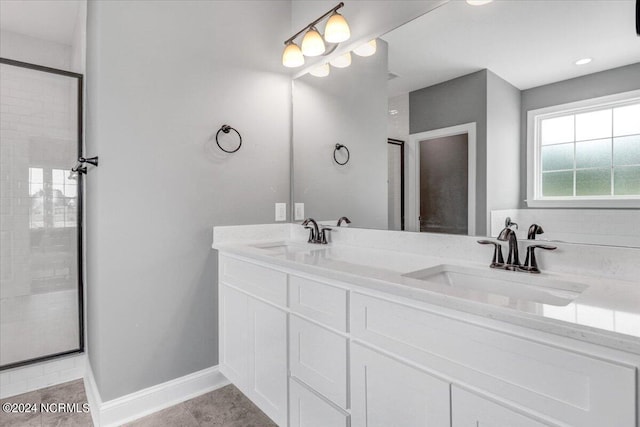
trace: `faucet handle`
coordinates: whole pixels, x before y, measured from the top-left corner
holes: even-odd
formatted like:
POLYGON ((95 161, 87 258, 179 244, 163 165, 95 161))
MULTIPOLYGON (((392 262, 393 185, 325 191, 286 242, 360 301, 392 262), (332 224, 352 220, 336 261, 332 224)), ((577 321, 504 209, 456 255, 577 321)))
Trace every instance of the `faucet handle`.
POLYGON ((328 227, 322 227, 321 231, 321 235, 320 239, 322 244, 328 244, 327 233, 328 232, 332 231, 332 228, 328 227))
POLYGON ((505 228, 510 228, 513 226, 515 226, 516 231, 518 228, 518 224, 512 221, 510 217, 506 217, 505 220, 505 228))
POLYGON ((531 273, 540 273, 535 255, 535 249, 552 250, 558 249, 555 246, 539 244, 535 244, 527 246, 527 252, 523 268, 527 271, 531 273))
POLYGON ((485 245, 489 244, 494 245, 494 252, 491 264, 490 265, 491 268, 495 268, 500 267, 504 265, 504 261, 501 248, 502 247, 500 243, 495 242, 488 240, 478 240, 477 243, 485 245))
POLYGON ((528 240, 535 240, 535 236, 539 234, 543 234, 545 232, 544 231, 540 225, 534 223, 529 227, 527 237, 528 240))

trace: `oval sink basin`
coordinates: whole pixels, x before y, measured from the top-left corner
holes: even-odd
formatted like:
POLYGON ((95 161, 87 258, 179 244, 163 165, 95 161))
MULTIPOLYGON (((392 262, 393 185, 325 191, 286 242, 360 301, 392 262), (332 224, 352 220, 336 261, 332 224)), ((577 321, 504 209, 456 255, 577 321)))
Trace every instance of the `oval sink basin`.
POLYGON ((304 253, 310 253, 313 251, 321 250, 325 248, 325 246, 315 244, 283 242, 276 242, 276 243, 254 244, 253 247, 264 250, 270 255, 274 256, 304 253))
MULTIPOLYGON (((518 272, 492 269, 488 268, 484 269, 454 265, 443 264, 405 274, 404 277, 430 283, 468 291, 470 299, 477 299, 477 293, 481 293, 499 295, 520 300, 560 306, 568 305, 584 291, 588 286, 583 284, 560 280, 543 275, 536 275, 518 272)), ((458 296, 465 297, 464 293, 458 296)))

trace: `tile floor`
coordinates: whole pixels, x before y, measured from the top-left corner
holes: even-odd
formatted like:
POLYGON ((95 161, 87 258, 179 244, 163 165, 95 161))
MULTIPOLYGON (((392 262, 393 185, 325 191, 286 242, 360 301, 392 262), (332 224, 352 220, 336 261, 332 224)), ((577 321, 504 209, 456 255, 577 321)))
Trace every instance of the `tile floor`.
MULTIPOLYGON (((222 388, 173 406, 125 425, 127 427, 158 427, 162 426, 191 427, 211 426, 220 427, 272 427, 277 426, 237 389, 232 384, 222 388)), ((0 427, 89 427, 93 425, 90 413, 56 413, 12 414, 0 412, 0 427)), ((82 379, 4 399, 0 403, 86 403, 87 400, 82 379)))

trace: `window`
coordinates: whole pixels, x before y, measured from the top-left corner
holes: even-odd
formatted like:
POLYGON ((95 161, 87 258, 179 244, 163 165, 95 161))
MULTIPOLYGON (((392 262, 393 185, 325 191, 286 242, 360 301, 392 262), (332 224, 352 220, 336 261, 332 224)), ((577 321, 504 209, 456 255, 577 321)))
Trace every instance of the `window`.
POLYGON ((540 207, 559 206, 580 206, 635 207, 640 206, 640 90, 627 93, 532 111, 528 112, 528 205, 540 207))

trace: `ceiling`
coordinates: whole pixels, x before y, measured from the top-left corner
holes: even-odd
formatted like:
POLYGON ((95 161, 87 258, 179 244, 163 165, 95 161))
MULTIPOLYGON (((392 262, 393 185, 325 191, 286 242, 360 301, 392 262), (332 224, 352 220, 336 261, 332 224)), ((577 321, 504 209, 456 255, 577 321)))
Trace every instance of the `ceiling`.
POLYGON ((382 36, 389 44, 389 71, 399 76, 389 81, 389 96, 395 96, 487 68, 521 90, 629 64, 640 62, 640 38, 635 33, 635 0, 498 0, 483 6, 470 6, 465 1, 454 0, 382 36), (585 57, 593 58, 591 64, 576 66, 575 61, 585 57))
POLYGON ((68 45, 72 45, 78 14, 83 0, 0 0, 0 29, 68 45))

